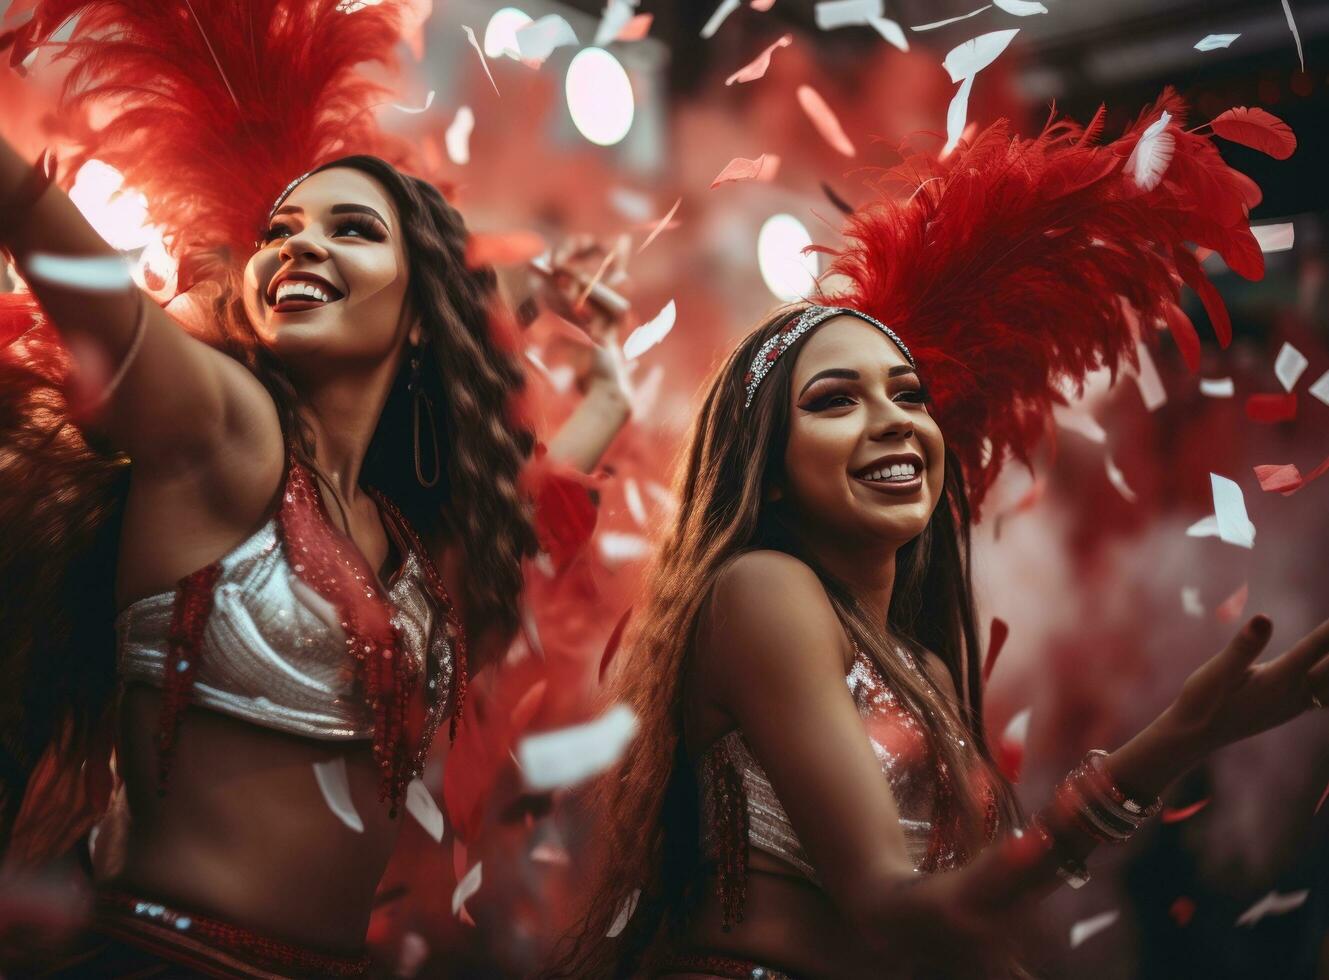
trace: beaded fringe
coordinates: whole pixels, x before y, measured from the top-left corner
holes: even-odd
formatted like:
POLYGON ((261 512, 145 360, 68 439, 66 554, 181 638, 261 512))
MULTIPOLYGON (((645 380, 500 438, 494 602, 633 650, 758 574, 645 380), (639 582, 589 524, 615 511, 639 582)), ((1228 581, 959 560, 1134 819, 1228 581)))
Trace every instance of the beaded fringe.
POLYGON ((214 587, 222 571, 220 563, 215 562, 179 580, 177 584, 162 681, 163 697, 157 739, 159 792, 164 792, 170 772, 183 714, 191 699, 194 682, 202 653, 202 639, 214 602, 214 587))

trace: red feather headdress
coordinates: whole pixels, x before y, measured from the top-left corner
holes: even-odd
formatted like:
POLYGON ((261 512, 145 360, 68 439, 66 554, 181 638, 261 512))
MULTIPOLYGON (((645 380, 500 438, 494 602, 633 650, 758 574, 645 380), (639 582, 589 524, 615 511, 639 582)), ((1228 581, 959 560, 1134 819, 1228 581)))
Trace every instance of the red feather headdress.
MULTIPOLYGON (((1217 251, 1233 271, 1251 280, 1263 276, 1263 256, 1249 228, 1249 209, 1261 199, 1255 183, 1227 166, 1206 134, 1181 128, 1186 105, 1169 89, 1119 140, 1100 146, 1102 108, 1087 129, 1067 121, 1052 121, 1032 140, 1014 136, 1003 119, 941 161, 918 155, 871 178, 883 197, 847 217, 847 244, 833 255, 829 273, 848 278, 848 285, 824 292, 817 302, 860 310, 892 327, 909 347, 932 394, 939 425, 964 466, 975 521, 983 498, 1009 454, 1028 466, 1054 403, 1066 403, 1059 388, 1068 381, 1080 388, 1086 373, 1106 365, 1114 376, 1122 358, 1138 367, 1136 342, 1155 327, 1168 328, 1192 371, 1199 368, 1200 343, 1194 327, 1177 303, 1182 282, 1198 292, 1222 348, 1231 341, 1231 325, 1222 301, 1188 243, 1217 251)), ((1232 109, 1210 124, 1215 133, 1283 158, 1296 144, 1287 125, 1260 110, 1232 109)))
POLYGON ((367 152, 401 163, 406 145, 382 133, 372 112, 387 90, 356 70, 369 61, 392 67, 399 35, 399 4, 391 1, 372 6, 328 0, 44 0, 26 24, 0 37, 0 50, 12 45, 11 63, 17 65, 74 17, 74 28, 59 57, 74 62, 65 84, 63 108, 74 112, 99 104, 115 109, 109 122, 96 131, 81 134, 82 152, 67 173, 72 174, 82 160, 94 155, 123 173, 126 184, 146 196, 150 221, 164 229, 178 258, 226 247, 237 258, 251 248, 273 201, 294 177, 339 156, 367 152))

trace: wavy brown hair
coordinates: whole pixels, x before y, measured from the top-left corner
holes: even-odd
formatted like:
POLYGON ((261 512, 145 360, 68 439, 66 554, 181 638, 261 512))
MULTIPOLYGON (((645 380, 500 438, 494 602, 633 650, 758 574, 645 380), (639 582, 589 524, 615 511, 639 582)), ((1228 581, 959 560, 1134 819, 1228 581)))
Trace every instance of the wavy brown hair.
MULTIPOLYGON (((754 549, 773 548, 793 554, 816 571, 847 634, 872 657, 905 706, 923 720, 930 748, 953 773, 985 772, 997 790, 1002 825, 1010 826, 1019 818, 1014 796, 991 762, 984 733, 978 645, 969 561, 969 510, 958 460, 947 451, 944 495, 923 532, 898 550, 896 578, 887 619, 891 635, 884 635, 847 588, 796 546, 783 504, 767 501, 766 489, 781 478, 788 434, 792 367, 807 334, 777 361, 746 411, 744 376, 759 347, 806 308, 798 304, 777 310, 743 340, 715 375, 692 432, 675 489, 680 508, 646 578, 644 605, 606 698, 631 705, 641 726, 617 770, 592 791, 591 808, 608 860, 599 865, 582 920, 550 976, 624 977, 650 965, 686 917, 702 865, 696 775, 683 741, 683 687, 699 616, 719 574, 735 557, 754 549), (957 690, 968 693, 958 710, 924 670, 916 673, 899 665, 896 639, 917 656, 930 649, 945 663, 957 690), (640 888, 635 911, 617 941, 604 939, 617 914, 640 888), (966 737, 974 751, 967 755, 950 736, 966 737)), ((969 779, 960 778, 951 813, 961 852, 972 855, 983 844, 982 813, 969 779)))
MULTIPOLYGON (((102 774, 80 772, 91 754, 104 758, 106 725, 115 686, 113 586, 120 517, 130 463, 72 423, 62 390, 68 359, 51 327, 42 325, 0 349, 0 533, 7 542, 0 560, 0 619, 5 625, 0 667, 6 680, 0 691, 0 853, 31 863, 67 848, 96 818, 100 794, 89 788, 102 774)), ((518 626, 523 559, 538 549, 529 506, 519 491, 518 478, 535 442, 519 406, 524 387, 511 320, 502 309, 492 268, 468 268, 465 256, 468 234, 461 216, 433 186, 374 156, 349 156, 322 166, 358 169, 377 180, 392 198, 399 214, 409 269, 407 301, 422 325, 422 384, 436 409, 442 477, 433 488, 422 488, 415 474, 408 358, 403 357, 365 458, 362 479, 395 502, 432 548, 447 542, 461 548, 466 568, 460 598, 470 630, 509 636, 518 626)), ((245 315, 236 264, 225 260, 215 270, 223 286, 213 304, 215 332, 201 338, 247 366, 273 397, 286 443, 299 460, 317 474, 313 436, 300 416, 300 395, 281 361, 262 343, 245 315)), ((431 453, 432 440, 422 436, 422 452, 431 453)))

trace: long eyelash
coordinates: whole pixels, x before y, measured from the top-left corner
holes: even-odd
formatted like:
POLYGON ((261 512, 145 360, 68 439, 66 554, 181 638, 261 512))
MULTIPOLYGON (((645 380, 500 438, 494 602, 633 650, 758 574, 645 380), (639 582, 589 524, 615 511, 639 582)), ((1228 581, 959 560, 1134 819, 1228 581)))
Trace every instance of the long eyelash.
POLYGON ((260 237, 260 241, 265 244, 270 243, 278 237, 278 232, 283 230, 289 233, 289 226, 282 222, 279 222, 272 225, 263 231, 260 237))
POLYGON ((382 241, 386 236, 386 231, 377 220, 367 215, 353 215, 342 218, 335 230, 339 232, 346 228, 354 228, 375 241, 382 241))

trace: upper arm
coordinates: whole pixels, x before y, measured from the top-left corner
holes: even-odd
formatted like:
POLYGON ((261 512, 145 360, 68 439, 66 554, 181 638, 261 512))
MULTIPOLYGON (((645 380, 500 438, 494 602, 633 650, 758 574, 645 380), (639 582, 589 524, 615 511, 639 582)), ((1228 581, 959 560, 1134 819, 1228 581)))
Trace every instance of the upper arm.
POLYGON ((720 574, 698 634, 698 677, 734 718, 784 806, 791 823, 828 893, 849 910, 869 899, 884 879, 912 875, 897 807, 845 680, 847 637, 815 573, 797 559, 775 552, 752 552, 734 561, 720 574))

